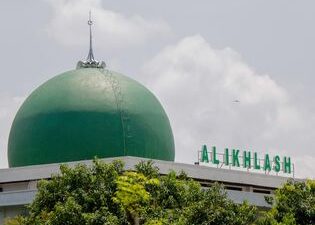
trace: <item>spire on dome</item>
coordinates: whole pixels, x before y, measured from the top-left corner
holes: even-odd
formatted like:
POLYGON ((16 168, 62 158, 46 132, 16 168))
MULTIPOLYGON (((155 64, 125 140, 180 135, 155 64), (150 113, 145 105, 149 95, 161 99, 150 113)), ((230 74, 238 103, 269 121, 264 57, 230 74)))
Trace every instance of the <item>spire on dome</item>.
POLYGON ((89 18, 88 22, 90 33, 90 43, 89 52, 87 58, 86 62, 87 60, 87 62, 91 62, 95 61, 94 58, 92 46, 92 27, 91 29, 93 22, 91 19, 91 11, 89 11, 89 18))
POLYGON ((91 11, 89 11, 89 18, 88 23, 89 27, 90 39, 89 48, 89 52, 86 60, 84 61, 79 61, 77 64, 77 69, 80 68, 105 68, 106 65, 105 62, 99 62, 94 59, 92 43, 92 28, 93 22, 91 19, 91 11))

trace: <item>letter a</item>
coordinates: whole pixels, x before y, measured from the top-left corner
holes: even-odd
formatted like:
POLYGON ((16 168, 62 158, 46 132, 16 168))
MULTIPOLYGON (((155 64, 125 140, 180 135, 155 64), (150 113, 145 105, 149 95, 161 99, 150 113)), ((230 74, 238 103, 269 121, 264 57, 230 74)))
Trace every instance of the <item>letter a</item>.
POLYGON ((204 145, 202 147, 201 158, 201 162, 205 162, 209 163, 209 157, 207 147, 208 146, 204 145))

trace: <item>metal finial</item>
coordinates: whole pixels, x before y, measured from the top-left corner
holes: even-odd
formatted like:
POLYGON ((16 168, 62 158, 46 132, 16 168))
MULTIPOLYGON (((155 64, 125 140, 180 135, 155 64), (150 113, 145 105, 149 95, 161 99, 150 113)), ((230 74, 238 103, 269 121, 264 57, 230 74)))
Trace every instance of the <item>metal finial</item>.
POLYGON ((87 62, 91 62, 95 61, 94 58, 92 44, 92 27, 91 29, 93 22, 91 19, 91 11, 89 11, 89 18, 88 22, 90 34, 90 41, 89 52, 87 58, 87 62))
POLYGON ((89 11, 89 18, 88 22, 89 28, 90 39, 89 46, 89 52, 86 61, 79 61, 77 64, 77 68, 103 68, 106 66, 105 62, 99 62, 94 59, 92 43, 92 28, 93 22, 91 19, 91 11, 89 11))

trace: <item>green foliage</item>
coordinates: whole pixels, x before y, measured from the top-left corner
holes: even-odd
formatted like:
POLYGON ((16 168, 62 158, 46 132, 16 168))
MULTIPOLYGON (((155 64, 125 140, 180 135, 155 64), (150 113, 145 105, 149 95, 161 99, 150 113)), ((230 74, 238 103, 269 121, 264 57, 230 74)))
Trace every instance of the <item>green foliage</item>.
POLYGON ((20 216, 16 216, 18 217, 7 219, 5 221, 5 225, 20 225, 24 223, 24 217, 20 216))
POLYGON ((150 161, 142 161, 135 165, 135 168, 138 173, 142 173, 145 176, 151 178, 157 178, 159 175, 159 168, 155 166, 154 165, 152 160, 148 160, 150 161))
POLYGON ((268 200, 268 202, 272 202, 273 206, 271 210, 265 213, 258 219, 257 224, 260 225, 315 225, 315 180, 308 180, 304 182, 298 182, 290 180, 280 188, 275 191, 274 198, 268 200))
POLYGON ((255 220, 256 216, 256 208, 249 206, 245 201, 242 205, 238 205, 227 199, 226 195, 221 186, 216 183, 213 187, 208 189, 202 193, 201 199, 194 204, 187 207, 184 211, 184 216, 185 224, 198 225, 222 224, 237 225, 242 225, 249 224, 255 220))
POLYGON ((38 192, 33 202, 29 206, 29 215, 8 221, 5 225, 114 225, 215 225, 241 225, 250 224, 255 220, 256 208, 248 205, 247 203, 237 204, 228 199, 224 190, 219 184, 215 184, 206 190, 202 189, 199 183, 192 180, 183 172, 179 173, 171 172, 165 175, 159 175, 159 171, 151 161, 142 162, 135 166, 135 171, 123 171, 124 165, 119 161, 107 164, 95 159, 92 166, 78 165, 74 167, 62 166, 60 175, 55 175, 49 180, 40 181, 38 185, 38 192))
POLYGON ((150 200, 151 196, 149 192, 147 187, 152 186, 159 186, 159 180, 155 178, 150 179, 143 175, 144 174, 128 171, 123 174, 123 175, 118 177, 116 181, 117 186, 117 190, 113 199, 115 203, 121 204, 122 210, 126 211, 128 217, 130 217, 134 224, 139 224, 141 216, 144 214, 150 200))
POLYGON ((116 203, 112 199, 116 190, 116 180, 123 172, 123 163, 119 161, 108 164, 103 163, 95 159, 93 166, 89 167, 85 165, 79 164, 73 168, 63 165, 60 168, 61 172, 60 175, 55 175, 49 180, 43 180, 38 183, 38 192, 33 202, 29 206, 29 214, 21 224, 30 225, 44 224, 49 225, 84 224, 102 225, 107 224, 115 225, 116 224, 128 224, 124 214, 116 203))

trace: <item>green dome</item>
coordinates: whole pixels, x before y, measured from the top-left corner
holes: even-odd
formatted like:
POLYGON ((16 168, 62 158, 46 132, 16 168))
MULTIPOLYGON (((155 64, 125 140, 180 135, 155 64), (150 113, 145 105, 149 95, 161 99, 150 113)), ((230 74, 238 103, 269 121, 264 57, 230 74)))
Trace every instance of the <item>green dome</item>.
POLYGON ((141 84, 121 74, 104 69, 92 68, 85 68, 66 72, 51 79, 39 87, 28 97, 19 110, 14 120, 10 133, 8 147, 8 158, 10 167, 93 159, 96 156, 100 158, 123 156, 133 156, 170 161, 174 161, 174 139, 168 118, 162 106, 153 94, 141 84))

